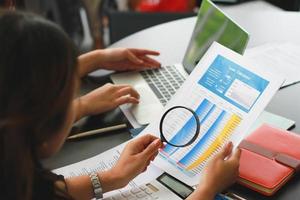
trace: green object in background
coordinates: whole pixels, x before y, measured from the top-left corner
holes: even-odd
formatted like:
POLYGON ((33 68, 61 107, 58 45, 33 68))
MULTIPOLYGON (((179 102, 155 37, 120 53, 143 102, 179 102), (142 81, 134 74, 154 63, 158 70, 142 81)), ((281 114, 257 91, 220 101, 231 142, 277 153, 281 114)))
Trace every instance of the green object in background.
POLYGON ((227 16, 209 0, 203 0, 200 9, 198 13, 196 25, 184 59, 184 66, 188 67, 190 73, 214 41, 216 41, 224 46, 225 46, 242 55, 248 43, 249 38, 249 34, 242 28, 231 19, 227 16))
POLYGON ((218 3, 237 3, 240 1, 238 0, 213 0, 213 2, 218 3))

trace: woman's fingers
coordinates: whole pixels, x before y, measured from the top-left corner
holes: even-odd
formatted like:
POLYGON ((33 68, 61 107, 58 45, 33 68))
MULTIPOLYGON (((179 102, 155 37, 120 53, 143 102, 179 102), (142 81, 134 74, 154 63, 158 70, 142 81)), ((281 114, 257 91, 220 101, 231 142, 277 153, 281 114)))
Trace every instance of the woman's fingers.
POLYGON ((150 50, 146 49, 138 49, 130 48, 129 50, 137 54, 142 55, 152 55, 157 56, 161 54, 157 51, 150 50))
POLYGON ((142 153, 142 157, 143 155, 144 159, 148 159, 149 161, 150 162, 152 158, 157 152, 161 145, 161 143, 160 139, 157 139, 153 141, 145 148, 145 149, 142 153))
POLYGON ((128 87, 124 87, 120 89, 116 92, 116 97, 120 97, 128 95, 130 95, 130 96, 135 98, 138 99, 140 98, 140 96, 137 91, 133 88, 129 86, 128 87))
POLYGON ((145 66, 147 67, 156 68, 161 67, 161 63, 160 63, 154 59, 151 58, 147 56, 145 56, 141 58, 145 61, 144 62, 145 66))
MULTIPOLYGON (((145 67, 156 68, 161 66, 161 64, 154 59, 151 58, 146 55, 152 55, 156 56, 159 55, 159 52, 150 50, 140 49, 129 49, 127 52, 127 56, 130 61, 137 65, 142 67, 143 66, 145 67)), ((136 67, 137 66, 133 67, 136 68, 136 67)))
POLYGON ((159 138, 151 134, 148 134, 144 135, 140 137, 138 137, 135 141, 138 143, 142 144, 144 147, 144 149, 151 143, 156 140, 159 139, 159 138))
POLYGON ((138 104, 139 102, 139 100, 137 98, 129 96, 129 95, 125 96, 122 96, 116 99, 115 102, 115 106, 119 106, 125 104, 131 103, 134 104, 138 104))
POLYGON ((139 65, 143 64, 145 62, 143 60, 139 58, 133 53, 131 51, 127 51, 127 58, 132 62, 139 65))
POLYGON ((239 162, 241 154, 241 149, 237 148, 228 160, 236 162, 239 162))
POLYGON ((140 96, 136 90, 130 86, 126 85, 120 85, 116 87, 120 88, 118 89, 120 90, 116 91, 115 96, 117 99, 115 101, 116 106, 117 106, 129 103, 136 104, 138 104, 140 96))
POLYGON ((131 85, 127 84, 117 84, 115 85, 111 84, 113 85, 115 90, 119 90, 126 87, 131 87, 131 85))
POLYGON ((145 172, 150 164, 151 161, 149 161, 151 160, 147 161, 146 165, 142 171, 143 172, 145 172))
POLYGON ((156 152, 152 155, 151 160, 152 161, 155 159, 159 152, 158 150, 157 152, 156 152))
POLYGON ((217 155, 217 157, 223 159, 223 161, 226 157, 230 156, 230 155, 232 151, 233 146, 232 142, 230 142, 226 144, 224 148, 223 146, 223 148, 217 155))

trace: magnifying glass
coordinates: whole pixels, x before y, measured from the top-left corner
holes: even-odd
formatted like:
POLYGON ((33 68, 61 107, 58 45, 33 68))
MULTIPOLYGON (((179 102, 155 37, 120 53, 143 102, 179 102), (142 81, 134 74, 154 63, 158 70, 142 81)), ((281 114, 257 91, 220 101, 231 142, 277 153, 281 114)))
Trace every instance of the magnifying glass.
POLYGON ((197 114, 191 109, 187 107, 183 106, 174 106, 167 110, 163 115, 160 121, 160 125, 159 126, 161 141, 175 147, 185 147, 191 145, 197 138, 199 134, 200 130, 200 122, 197 114))

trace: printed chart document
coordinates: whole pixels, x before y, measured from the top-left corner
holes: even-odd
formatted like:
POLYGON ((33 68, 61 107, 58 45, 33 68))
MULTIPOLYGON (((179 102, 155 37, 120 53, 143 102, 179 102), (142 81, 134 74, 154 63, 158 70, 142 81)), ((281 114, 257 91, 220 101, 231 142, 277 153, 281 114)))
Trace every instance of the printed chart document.
POLYGON ((245 57, 249 58, 259 64, 263 69, 267 71, 271 71, 283 75, 286 79, 282 87, 286 87, 287 86, 295 83, 300 82, 300 44, 282 43, 283 44, 275 43, 269 43, 264 45, 263 45, 249 49, 244 53, 245 57))
MULTIPOLYGON (((198 64, 189 77, 166 106, 165 110, 176 105, 186 106, 193 109, 197 114, 200 120, 201 127, 199 136, 193 144, 187 147, 174 147, 167 144, 154 161, 155 165, 184 182, 190 185, 196 185, 199 181, 199 177, 208 160, 225 145, 228 141, 232 141, 235 146, 247 135, 247 131, 266 106, 273 96, 283 83, 284 78, 279 75, 263 70, 258 66, 253 65, 240 55, 215 42, 198 64)), ((177 121, 172 123, 171 130, 166 130, 163 134, 173 134, 170 138, 176 140, 184 135, 194 133, 190 125, 191 120, 182 117, 174 116, 177 121)), ((160 117, 152 122, 140 135, 151 133, 158 137, 160 136, 159 127, 160 117)))

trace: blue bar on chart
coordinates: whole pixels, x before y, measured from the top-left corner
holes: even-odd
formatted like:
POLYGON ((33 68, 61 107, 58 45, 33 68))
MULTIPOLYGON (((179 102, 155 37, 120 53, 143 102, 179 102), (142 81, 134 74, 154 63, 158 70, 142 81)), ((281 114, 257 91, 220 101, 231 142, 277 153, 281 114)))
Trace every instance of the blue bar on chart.
MULTIPOLYGON (((172 145, 166 145, 164 149, 160 153, 164 158, 190 176, 193 176, 201 171, 210 156, 216 152, 221 148, 231 135, 240 122, 242 118, 234 114, 230 113, 218 107, 207 99, 203 99, 200 104, 196 110, 196 112, 200 119, 201 127, 199 137, 193 144, 188 147, 181 148, 170 146, 172 145)), ((190 118, 186 123, 174 136, 172 140, 176 141, 178 139, 183 138, 185 134, 192 134, 195 132, 191 131, 191 125, 190 118)))
POLYGON ((206 133, 198 142, 192 149, 192 150, 187 153, 178 163, 179 163, 183 166, 187 167, 188 165, 192 164, 193 161, 196 160, 201 152, 202 148, 208 142, 213 138, 215 134, 213 133, 217 131, 219 126, 220 126, 222 121, 224 118, 226 114, 225 110, 224 112, 223 110, 215 122, 214 122, 206 133))
MULTIPOLYGON (((193 129, 194 127, 193 118, 190 118, 187 122, 174 136, 170 141, 170 143, 174 144, 178 144, 180 142, 177 142, 185 138, 191 138, 190 135, 191 134, 195 134, 193 129)), ((208 100, 204 99, 195 111, 198 116, 200 120, 200 124, 202 124, 211 111, 212 110, 213 110, 215 106, 211 103, 208 100)), ((169 156, 170 156, 178 150, 179 149, 175 147, 168 144, 167 144, 164 149, 163 152, 164 153, 169 156)))

